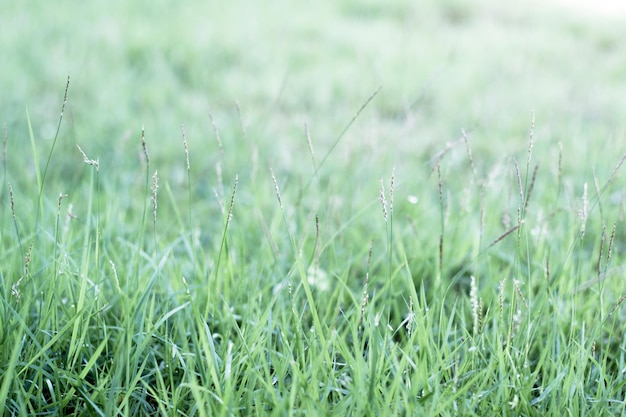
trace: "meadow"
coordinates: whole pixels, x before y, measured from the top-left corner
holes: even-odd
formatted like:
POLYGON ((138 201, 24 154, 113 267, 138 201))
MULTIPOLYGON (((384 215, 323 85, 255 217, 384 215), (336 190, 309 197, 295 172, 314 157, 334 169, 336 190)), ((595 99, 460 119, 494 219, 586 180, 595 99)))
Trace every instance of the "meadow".
POLYGON ((624 20, 617 16, 593 16, 533 3, 513 7, 491 0, 396 1, 388 4, 372 0, 232 2, 109 1, 106 5, 61 1, 36 3, 12 2, 0 5, 3 27, 0 36, 0 123, 2 127, 0 182, 0 407, 4 415, 139 416, 293 416, 622 415, 626 412, 625 259, 626 60, 624 20))

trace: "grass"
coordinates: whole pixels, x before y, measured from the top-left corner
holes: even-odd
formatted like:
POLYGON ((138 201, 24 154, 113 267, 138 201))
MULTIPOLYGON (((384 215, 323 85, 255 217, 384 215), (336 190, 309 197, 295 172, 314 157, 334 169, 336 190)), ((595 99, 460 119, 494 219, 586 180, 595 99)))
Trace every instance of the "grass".
POLYGON ((618 52, 624 33, 619 21, 599 22, 546 9, 516 10, 483 0, 470 6, 455 1, 379 6, 377 2, 323 2, 306 6, 277 1, 260 6, 233 2, 172 10, 162 2, 116 2, 105 11, 88 4, 4 5, 13 27, 0 35, 4 57, 1 81, 9 86, 0 104, 4 126, 0 197, 0 410, 9 415, 624 415, 624 337, 626 286, 621 278, 624 255, 623 59, 618 52))

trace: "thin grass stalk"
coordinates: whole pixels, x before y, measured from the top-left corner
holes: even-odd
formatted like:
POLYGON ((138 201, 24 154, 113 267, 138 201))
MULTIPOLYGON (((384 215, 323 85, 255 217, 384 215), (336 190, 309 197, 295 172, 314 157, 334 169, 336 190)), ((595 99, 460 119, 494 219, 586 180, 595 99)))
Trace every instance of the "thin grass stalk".
MULTIPOLYGON (((87 278, 91 269, 90 266, 91 250, 92 242, 95 246, 95 261, 96 265, 100 265, 100 236, 99 229, 100 225, 99 214, 100 209, 99 196, 99 169, 95 170, 91 169, 91 191, 87 199, 87 205, 85 231, 82 247, 84 247, 79 267, 79 274, 80 284, 75 304, 78 313, 76 317, 89 316, 90 312, 93 307, 88 302, 87 298, 88 282, 87 278), (95 218, 95 236, 92 236, 91 229, 92 219, 95 218), (95 207, 96 213, 94 217, 94 191, 95 193, 95 207)), ((73 322, 70 346, 67 353, 68 361, 73 368, 80 359, 80 350, 84 343, 87 334, 83 320, 77 320, 73 322)))
POLYGON ((528 203, 532 194, 534 188, 537 172, 540 164, 536 164, 533 170, 533 171, 530 183, 526 191, 526 196, 524 202, 524 213, 525 213, 528 207, 528 203))
POLYGON ((600 241, 600 243, 596 265, 597 281, 600 282, 601 280, 602 264, 602 260, 604 249, 604 245, 606 238, 606 225, 603 225, 602 230, 600 241))
POLYGON ((599 313, 601 319, 603 314, 604 308, 604 299, 603 295, 604 285, 604 281, 601 277, 602 259, 606 237, 606 225, 603 225, 601 234, 600 243, 596 265, 597 280, 599 288, 599 298, 600 306, 599 313))
POLYGON ((307 122, 305 122, 304 126, 307 142, 309 154, 311 158, 312 164, 313 162, 314 173, 317 173, 318 169, 318 166, 316 161, 315 154, 311 137, 309 126, 307 122))
POLYGON ((614 314, 623 303, 625 300, 626 302, 626 294, 623 294, 617 302, 612 308, 607 316, 605 320, 607 320, 613 316, 614 314))
POLYGON ((586 230, 586 224, 589 210, 588 206, 587 183, 585 182, 583 186, 582 205, 580 210, 579 215, 581 219, 580 236, 580 240, 583 240, 586 230))
POLYGON ((23 244, 19 228, 16 217, 15 210, 15 201, 13 189, 11 183, 8 183, 8 187, 10 200, 10 205, 12 217, 16 235, 20 249, 20 253, 22 258, 24 258, 23 244))
MULTIPOLYGON (((84 163, 92 167, 92 189, 95 188, 95 210, 96 211, 95 218, 95 261, 96 265, 100 265, 100 214, 101 210, 100 195, 99 158, 94 160, 89 158, 78 144, 77 147, 83 158, 84 163), (93 168, 95 168, 95 187, 94 186, 94 179, 93 168)), ((90 217, 91 215, 91 202, 90 204, 90 217)))
POLYGON ((375 98, 382 88, 380 85, 364 102, 359 109, 348 123, 340 133, 328 150, 317 166, 317 168, 303 189, 302 195, 305 195, 311 184, 314 178, 317 178, 319 174, 319 171, 323 166, 331 154, 341 141, 347 132, 361 114, 373 99, 375 98))
MULTIPOLYGON (((62 200, 68 196, 67 194, 60 193, 58 200, 57 213, 55 227, 54 240, 55 244, 54 247, 53 260, 54 266, 53 277, 51 285, 51 288, 55 289, 57 288, 57 284, 60 266, 57 250, 62 244, 59 238, 61 205, 62 207, 62 200)), ((56 323, 56 306, 52 308, 52 298, 55 291, 47 291, 46 294, 47 294, 45 304, 48 310, 44 317, 49 318, 51 322, 56 323)), ((47 327, 45 323, 43 327, 47 327)))
POLYGON ((604 212, 603 205, 600 198, 601 191, 600 188, 595 170, 594 168, 593 171, 593 181, 595 194, 595 198, 593 207, 597 206, 599 212, 600 222, 604 224, 605 222, 604 212))
MULTIPOLYGON (((512 159, 514 160, 515 172, 517 181, 519 198, 520 200, 519 205, 520 207, 524 207, 525 205, 524 201, 525 199, 520 170, 518 162, 516 158, 512 159)), ((518 213, 518 223, 522 222, 521 221, 521 215, 524 213, 524 212, 518 213)))
POLYGON ((37 213, 37 218, 35 222, 35 227, 39 227, 40 218, 43 223, 43 191, 46 177, 53 152, 57 142, 67 100, 68 91, 70 82, 70 77, 68 74, 61 111, 55 134, 50 151, 49 151, 43 174, 40 175, 38 165, 38 161, 35 143, 34 135, 32 130, 32 126, 30 121, 30 117, 27 109, 27 117, 29 134, 33 151, 33 155, 36 169, 36 173, 38 181, 39 191, 37 213))
POLYGON ((385 295, 383 311, 380 316, 385 317, 386 321, 382 327, 382 336, 379 340, 374 337, 370 337, 369 349, 371 356, 371 364, 368 401, 370 409, 375 406, 372 402, 375 397, 376 384, 379 366, 383 366, 379 359, 384 357, 382 351, 386 349, 390 335, 387 331, 391 316, 391 292, 393 248, 393 192, 395 176, 395 167, 394 166, 390 183, 389 200, 386 197, 383 178, 380 183, 381 184, 380 199, 383 210, 386 230, 386 245, 388 260, 388 268, 387 279, 385 283, 385 295))
POLYGON ((35 137, 29 112, 27 107, 26 109, 26 114, 27 124, 31 146, 33 158, 33 164, 35 172, 35 176, 37 181, 37 186, 39 191, 39 195, 37 205, 35 222, 34 227, 38 229, 40 219, 43 219, 43 214, 42 193, 43 187, 40 168, 39 165, 39 158, 35 141, 35 137))
POLYGON ((466 146, 466 149, 470 166, 472 172, 473 178, 475 182, 478 180, 477 175, 477 171, 475 166, 473 157, 470 146, 469 145, 468 136, 465 130, 463 129, 461 130, 462 134, 462 138, 466 146))
POLYGON ((461 137, 455 140, 447 142, 444 148, 435 155, 429 160, 429 166, 431 166, 431 173, 435 171, 445 156, 450 152, 457 146, 465 140, 461 137))
POLYGON ((531 124, 529 134, 529 140, 527 160, 526 169, 526 174, 525 183, 528 187, 528 177, 530 170, 530 165, 532 157, 532 153, 534 145, 535 120, 535 112, 536 111, 532 110, 531 115, 531 124))
MULTIPOLYGON (((386 288, 385 295, 385 300, 391 300, 390 296, 393 266, 393 196, 395 176, 395 166, 392 171, 392 174, 390 182, 389 197, 388 200, 385 195, 384 182, 381 178, 381 193, 380 198, 383 209, 383 213, 385 221, 386 231, 386 237, 387 241, 386 244, 388 260, 387 261, 388 265, 387 280, 385 283, 386 288)), ((387 323, 389 323, 391 315, 391 307, 386 304, 389 307, 385 309, 387 313, 387 323)))
POLYGON ((22 282, 25 278, 28 279, 30 275, 30 266, 32 258, 32 251, 34 242, 31 243, 27 252, 23 259, 24 264, 23 270, 23 274, 19 278, 12 286, 11 293, 15 298, 16 301, 19 301, 21 295, 20 288, 22 282))
POLYGON ((222 156, 224 155, 224 150, 219 131, 216 124, 212 114, 209 110, 208 116, 209 115, 210 120, 218 147, 222 156))
MULTIPOLYGON (((308 259, 307 265, 309 266, 307 270, 307 274, 312 272, 316 277, 320 270, 319 267, 321 251, 321 247, 319 246, 320 238, 320 232, 319 217, 316 213, 315 218, 315 237, 313 249, 308 259), (311 267, 313 269, 311 272, 311 267)), ((269 240, 267 228, 263 225, 265 229, 264 233, 265 233, 269 240)), ((273 258, 277 259, 276 254, 273 258)), ((304 242, 301 246, 302 249, 304 242)))
POLYGON ((602 188, 601 193, 603 193, 606 189, 614 180, 616 176, 622 165, 626 159, 626 154, 624 154, 612 172, 609 178, 605 184, 602 188))
MULTIPOLYGON (((1 203, 3 207, 5 203, 5 189, 7 182, 7 146, 8 136, 6 122, 3 126, 3 143, 2 147, 3 163, 3 177, 1 186, 0 191, 0 196, 2 199, 1 203)), ((3 215, 2 219, 4 219, 4 213, 6 213, 6 210, 2 210, 3 215)), ((0 238, 4 235, 0 232, 0 238)))
POLYGON ((150 158, 148 148, 145 137, 145 129, 142 125, 141 132, 141 144, 146 165, 144 187, 144 200, 143 211, 141 219, 141 224, 138 238, 137 240, 136 255, 135 276, 138 277, 139 275, 141 255, 143 248, 148 209, 148 199, 150 199, 150 158))
POLYGON ((181 128, 185 158, 187 176, 188 210, 188 223, 187 228, 189 232, 189 256, 192 266, 192 270, 196 271, 196 255, 194 249, 196 245, 195 242, 195 236, 193 227, 192 208, 192 188, 189 151, 184 125, 181 123, 181 128))
POLYGON ((499 314, 498 319, 499 317, 499 326, 503 326, 505 324, 504 319, 504 308, 505 292, 506 278, 503 279, 498 282, 498 296, 499 314))
POLYGON ((392 275, 393 253, 393 217, 394 209, 393 205, 395 178, 395 166, 393 166, 392 173, 390 182, 389 199, 389 237, 388 246, 389 250, 388 257, 388 278, 390 282, 392 275))
POLYGON ((181 125, 182 136, 183 140, 183 144, 185 155, 186 166, 187 178, 188 200, 188 229, 191 234, 192 240, 193 238, 192 210, 192 197, 191 184, 190 161, 189 152, 184 125, 181 125))
MULTIPOLYGON (((95 265, 100 266, 101 264, 100 260, 101 238, 101 220, 100 216, 102 211, 101 198, 101 186, 99 172, 99 160, 97 160, 96 168, 95 173, 96 212, 95 219, 96 224, 95 233, 95 265)), ((92 170, 93 173, 93 167, 92 170)))
MULTIPOLYGON (((224 226, 219 250, 216 262, 215 271, 215 287, 211 287, 210 282, 208 288, 207 301, 204 314, 205 318, 209 314, 209 310, 212 304, 212 299, 211 294, 215 294, 219 280, 220 265, 224 252, 227 252, 228 244, 228 238, 229 226, 231 222, 233 210, 238 183, 238 176, 236 174, 227 215, 224 226)), ((227 300, 229 298, 225 297, 223 298, 227 300)))
MULTIPOLYGON (((528 144, 528 149, 523 188, 522 185, 517 160, 515 160, 516 171, 518 179, 518 183, 521 198, 518 210, 518 224, 522 225, 526 219, 528 204, 534 188, 538 167, 538 163, 531 173, 531 168, 532 155, 534 144, 535 122, 535 113, 533 109, 532 113, 528 144)), ((531 287, 531 276, 532 270, 528 266, 526 279, 527 289, 527 296, 530 301, 532 296, 531 287)), ((525 248, 525 259, 526 265, 532 265, 530 249, 530 245, 527 244, 525 248)), ((518 246, 521 246, 521 238, 522 228, 518 228, 518 246)), ((524 236, 527 243, 528 241, 528 230, 524 227, 524 236)), ((529 314, 531 312, 527 309, 529 314)))
POLYGON ((487 179, 481 183, 480 211, 479 242, 478 248, 482 247, 484 236, 486 225, 486 201, 487 179))
POLYGON ((247 135, 247 131, 246 127, 242 113, 241 108, 239 101, 235 102, 239 121, 244 141, 247 142, 248 137, 247 135))
POLYGON ((363 330, 363 322, 367 305, 369 298, 368 288, 369 282, 369 277, 371 262, 373 247, 373 239, 370 243, 370 248, 368 254, 367 266, 366 270, 366 274, 364 282, 361 303, 361 309, 357 329, 359 339, 361 338, 363 330))
POLYGON ((613 245, 616 234, 616 229, 617 223, 614 223, 612 231, 609 240, 606 259, 605 258, 604 274, 606 277, 609 261, 610 261, 613 249, 613 245))
POLYGON ((443 238, 445 231, 445 211, 443 195, 443 185, 441 173, 440 164, 437 162, 436 171, 437 169, 438 186, 440 209, 440 224, 439 247, 439 265, 439 271, 437 279, 440 283, 442 277, 443 271, 443 257, 444 245, 443 238))
POLYGON ((158 197, 157 193, 159 185, 158 184, 158 170, 156 170, 152 176, 152 183, 151 190, 152 196, 151 198, 153 210, 153 222, 154 242, 156 246, 156 223, 157 217, 158 197))
MULTIPOLYGON (((585 223, 587 218, 586 214, 595 208, 595 206, 600 204, 600 197, 604 194, 615 179, 626 158, 626 154, 624 154, 619 161, 611 173, 608 179, 600 189, 596 191, 596 198, 592 201, 590 205, 587 199, 587 183, 585 183, 585 188, 583 198, 583 200, 585 215, 583 218, 585 223)), ((581 231, 581 238, 584 237, 584 226, 581 231)), ((596 184, 596 189, 598 187, 596 184)))

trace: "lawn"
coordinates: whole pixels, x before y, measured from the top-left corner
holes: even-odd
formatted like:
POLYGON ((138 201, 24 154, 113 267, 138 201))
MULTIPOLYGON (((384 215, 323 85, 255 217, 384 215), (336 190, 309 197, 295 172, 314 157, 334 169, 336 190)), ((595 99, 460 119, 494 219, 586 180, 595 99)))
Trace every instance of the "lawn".
POLYGON ((0 123, 3 127, 0 193, 0 408, 7 415, 182 415, 186 416, 277 415, 455 415, 621 415, 626 411, 625 262, 626 50, 626 27, 619 17, 585 15, 537 4, 513 7, 491 0, 396 1, 350 0, 301 3, 283 0, 173 3, 166 1, 59 2, 11 2, 0 5, 0 123))

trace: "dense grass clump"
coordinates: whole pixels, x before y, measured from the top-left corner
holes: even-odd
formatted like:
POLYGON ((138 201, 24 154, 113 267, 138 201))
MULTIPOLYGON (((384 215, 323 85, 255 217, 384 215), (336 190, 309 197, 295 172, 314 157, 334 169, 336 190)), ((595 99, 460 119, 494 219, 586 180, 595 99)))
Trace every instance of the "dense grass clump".
MULTIPOLYGON (((183 127, 179 153, 167 177, 151 157, 149 127, 134 136, 135 169, 120 178, 114 166, 90 155, 87 144, 79 145, 71 157, 55 153, 58 132, 43 164, 38 143, 30 130, 35 183, 20 181, 25 174, 7 168, 16 133, 5 134, 2 230, 0 402, 7 415, 279 415, 290 414, 395 415, 542 414, 558 411, 580 415, 621 414, 624 406, 623 319, 626 290, 619 276, 623 247, 619 226, 624 203, 616 185, 624 158, 612 160, 614 168, 599 170, 592 183, 572 184, 563 179, 561 147, 556 157, 537 164, 533 115, 526 154, 507 156, 489 168, 471 149, 471 138, 464 132, 414 172, 422 177, 418 188, 393 170, 376 185, 337 176, 323 169, 335 145, 321 158, 307 128, 303 137, 312 169, 308 175, 253 168, 251 173, 227 177, 227 153, 236 151, 220 143, 211 193, 194 167, 197 154, 190 147, 183 127), (80 172, 79 178, 63 178, 66 171, 80 172), (54 195, 51 184, 70 191, 54 195), (367 185, 365 194, 353 187, 367 185)), ((242 138, 247 128, 239 112, 242 138)), ((215 138, 221 135, 213 120, 215 138)))

